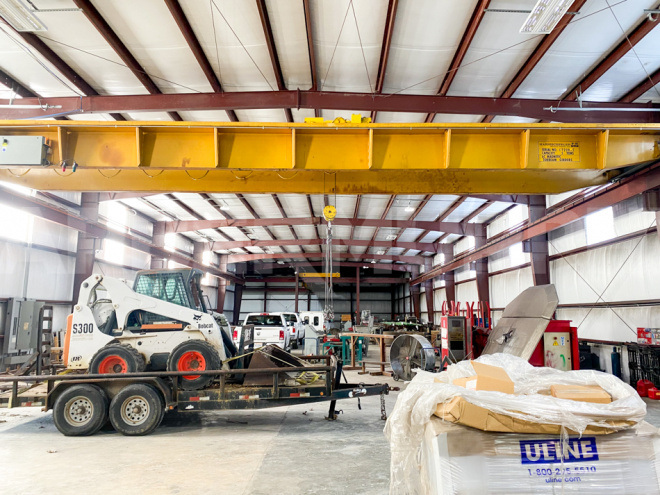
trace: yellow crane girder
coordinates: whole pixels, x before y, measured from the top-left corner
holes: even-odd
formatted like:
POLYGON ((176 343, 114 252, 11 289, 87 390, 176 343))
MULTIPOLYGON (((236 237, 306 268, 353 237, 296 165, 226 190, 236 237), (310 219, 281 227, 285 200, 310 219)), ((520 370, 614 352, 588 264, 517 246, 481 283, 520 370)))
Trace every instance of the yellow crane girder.
POLYGON ((94 191, 271 193, 410 194, 556 193, 604 183, 623 167, 659 159, 660 125, 604 124, 355 124, 316 123, 310 124, 250 123, 30 121, 0 121, 0 136, 44 136, 52 142, 51 166, 16 167, 4 166, 0 169, 0 180, 42 190, 94 191))

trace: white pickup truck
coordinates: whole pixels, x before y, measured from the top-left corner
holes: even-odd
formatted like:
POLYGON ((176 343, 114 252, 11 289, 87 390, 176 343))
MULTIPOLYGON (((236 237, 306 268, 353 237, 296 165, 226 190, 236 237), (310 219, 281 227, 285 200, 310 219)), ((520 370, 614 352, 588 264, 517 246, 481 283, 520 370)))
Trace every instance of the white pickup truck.
POLYGON ((281 314, 285 319, 288 329, 290 335, 291 343, 297 346, 302 345, 305 334, 305 326, 301 318, 297 313, 291 312, 278 312, 273 314, 281 314))
MULTIPOLYGON (((254 325, 253 339, 255 348, 261 347, 270 344, 274 344, 288 351, 291 349, 291 342, 290 333, 285 319, 282 314, 272 313, 249 313, 243 322, 243 326, 254 325)), ((239 344, 240 334, 240 327, 235 327, 233 334, 233 340, 235 344, 239 344)))

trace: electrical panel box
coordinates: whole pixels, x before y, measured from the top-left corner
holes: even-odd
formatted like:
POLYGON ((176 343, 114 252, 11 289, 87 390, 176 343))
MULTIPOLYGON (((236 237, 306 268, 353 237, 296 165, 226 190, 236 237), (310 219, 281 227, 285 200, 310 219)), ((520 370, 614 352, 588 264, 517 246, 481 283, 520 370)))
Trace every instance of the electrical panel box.
POLYGON ((48 164, 48 156, 50 149, 45 137, 41 136, 0 136, 0 166, 40 166, 48 164))
POLYGON ((39 313, 44 303, 33 300, 15 299, 10 299, 7 303, 7 309, 4 321, 4 339, 3 354, 11 354, 38 348, 39 323, 39 313))
POLYGON ((468 333, 466 317, 460 316, 442 316, 441 321, 441 339, 442 353, 443 361, 446 356, 452 361, 458 361, 465 358, 471 351, 472 344, 471 337, 471 329, 468 333))
POLYGON ((572 369, 572 360, 571 337, 570 332, 546 332, 544 335, 544 363, 546 367, 567 371, 572 369))

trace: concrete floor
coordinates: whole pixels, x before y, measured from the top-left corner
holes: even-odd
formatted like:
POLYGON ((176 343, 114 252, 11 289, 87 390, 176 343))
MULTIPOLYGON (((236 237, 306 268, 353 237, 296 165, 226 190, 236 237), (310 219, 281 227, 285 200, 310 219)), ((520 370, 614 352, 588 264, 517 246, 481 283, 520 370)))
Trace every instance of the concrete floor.
MULTIPOLYGON (((380 418, 380 397, 370 397, 361 399, 362 411, 354 399, 337 402, 337 408, 342 411, 337 422, 326 421, 329 403, 294 406, 257 411, 229 411, 214 413, 167 413, 161 427, 147 437, 125 437, 111 430, 102 431, 91 437, 64 437, 54 426, 51 413, 40 412, 39 408, 0 409, 0 494, 15 494, 121 493, 196 494, 345 494, 349 493, 379 495, 388 493, 390 449, 382 431, 385 423, 380 418)), ((396 384, 391 379, 346 372, 348 381, 355 382, 396 384)), ((392 410, 398 394, 392 393, 385 398, 388 412, 392 410)))
MULTIPOLYGON (((350 494, 381 495, 388 493, 389 469, 389 448, 382 431, 385 422, 380 419, 379 397, 361 399, 362 411, 354 399, 337 403, 342 412, 336 422, 326 421, 328 403, 287 407, 258 411, 231 411, 201 414, 167 413, 161 427, 148 437, 125 437, 110 430, 104 430, 91 437, 65 437, 56 430, 50 413, 41 413, 38 408, 0 409, 0 493, 9 494, 117 493, 206 494, 350 494)), ((648 408, 647 421, 660 428, 660 401, 646 400, 648 408)), ((349 382, 381 383, 384 377, 370 377, 347 371, 349 382)), ((387 411, 391 412, 397 397, 396 392, 386 397, 387 411)))

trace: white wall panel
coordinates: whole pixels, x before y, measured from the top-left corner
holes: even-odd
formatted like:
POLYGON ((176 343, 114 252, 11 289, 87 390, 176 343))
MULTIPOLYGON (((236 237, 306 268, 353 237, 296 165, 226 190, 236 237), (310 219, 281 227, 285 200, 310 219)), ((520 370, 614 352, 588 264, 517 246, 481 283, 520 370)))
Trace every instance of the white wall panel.
POLYGON ((75 266, 75 258, 64 255, 59 255, 54 253, 32 249, 30 253, 29 262, 29 271, 28 278, 27 297, 39 300, 49 300, 68 301, 72 298, 73 277, 75 266))
POLYGON ((503 308, 508 304, 523 291, 529 287, 533 286, 532 272, 531 267, 521 269, 493 276, 489 278, 490 290, 490 306, 496 308, 503 308))
POLYGON ((562 259, 555 260, 550 263, 551 277, 557 287, 560 303, 589 303, 596 302, 599 294, 610 284, 603 296, 604 302, 660 299, 660 262, 660 241, 655 233, 641 239, 634 239, 591 250, 562 259), (639 241, 639 246, 635 248, 639 241))
POLYGON ((578 338, 599 340, 628 342, 636 342, 636 327, 660 327, 660 306, 649 306, 647 307, 606 308, 586 309, 558 309, 557 314, 557 319, 570 319, 578 328, 578 338))
POLYGON ((24 283, 27 258, 27 248, 19 245, 8 242, 0 241, 0 297, 22 297, 24 294, 24 283))
POLYGON ((50 222, 34 216, 32 232, 32 243, 68 251, 75 252, 76 250, 78 234, 76 230, 50 222))
POLYGON ((477 286, 476 281, 468 282, 456 285, 456 297, 457 301, 460 301, 463 307, 466 303, 477 302, 478 300, 477 286))

